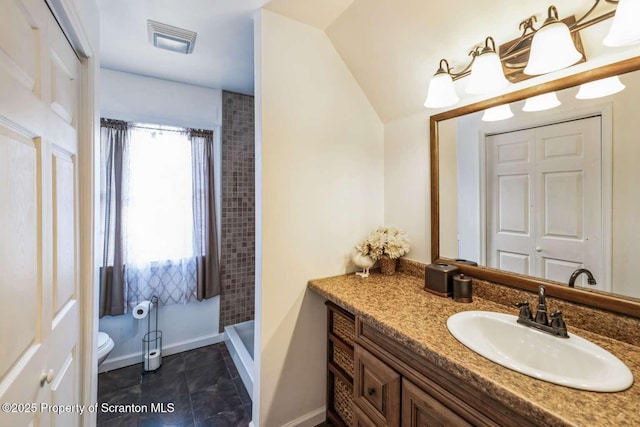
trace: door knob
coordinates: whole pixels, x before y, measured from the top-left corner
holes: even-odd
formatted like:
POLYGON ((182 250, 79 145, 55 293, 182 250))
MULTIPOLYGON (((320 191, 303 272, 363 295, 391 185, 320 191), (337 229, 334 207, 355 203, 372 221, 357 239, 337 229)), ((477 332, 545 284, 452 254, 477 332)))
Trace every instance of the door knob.
POLYGON ((543 248, 539 246, 534 249, 538 252, 542 252, 543 248))
POLYGON ((375 394, 375 389, 373 388, 368 388, 367 392, 369 396, 374 396, 375 394))
POLYGON ((54 372, 51 368, 47 373, 43 373, 40 380, 40 385, 42 388, 46 382, 47 384, 51 383, 54 377, 54 372))

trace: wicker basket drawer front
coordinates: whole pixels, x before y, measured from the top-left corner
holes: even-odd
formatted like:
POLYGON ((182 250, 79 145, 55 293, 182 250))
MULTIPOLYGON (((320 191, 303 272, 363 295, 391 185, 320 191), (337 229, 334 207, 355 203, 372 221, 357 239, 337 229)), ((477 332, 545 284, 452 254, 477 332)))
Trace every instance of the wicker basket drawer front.
POLYGON ((351 319, 336 311, 331 311, 332 315, 331 330, 332 333, 341 339, 350 346, 353 347, 355 339, 355 322, 351 319))
POLYGON ((337 366, 341 369, 351 378, 353 378, 354 368, 354 362, 353 355, 352 351, 348 351, 344 349, 340 346, 333 343, 331 343, 332 353, 331 362, 337 366))
POLYGON ((334 400, 333 404, 336 412, 348 427, 353 427, 353 394, 352 387, 349 385, 344 383, 338 376, 334 376, 334 400))

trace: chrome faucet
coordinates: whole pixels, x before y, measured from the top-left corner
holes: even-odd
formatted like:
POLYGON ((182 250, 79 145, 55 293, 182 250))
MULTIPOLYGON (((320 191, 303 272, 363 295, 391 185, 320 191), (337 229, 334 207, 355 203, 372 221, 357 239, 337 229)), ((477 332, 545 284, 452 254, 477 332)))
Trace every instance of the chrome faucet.
POLYGON ((551 314, 551 322, 548 321, 545 290, 544 286, 539 286, 538 291, 538 303, 536 315, 534 319, 527 301, 515 304, 520 310, 517 322, 522 324, 562 338, 569 338, 565 323, 562 317, 562 313, 559 309, 551 314))
POLYGON ((568 284, 569 287, 575 287, 575 282, 579 275, 583 273, 587 274, 587 283, 590 285, 596 285, 597 283, 593 275, 589 270, 584 268, 582 268, 575 270, 571 275, 568 284))

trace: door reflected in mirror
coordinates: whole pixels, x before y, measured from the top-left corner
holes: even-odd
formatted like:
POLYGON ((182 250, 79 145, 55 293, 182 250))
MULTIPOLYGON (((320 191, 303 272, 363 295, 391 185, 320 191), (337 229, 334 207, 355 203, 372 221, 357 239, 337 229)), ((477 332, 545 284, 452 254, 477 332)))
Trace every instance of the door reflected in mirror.
POLYGON ((635 116, 640 88, 640 70, 620 77, 626 89, 611 96, 587 100, 576 99, 578 87, 565 89, 556 93, 561 105, 545 111, 523 112, 524 100, 510 104, 514 116, 507 120, 489 123, 482 121, 482 111, 438 122, 439 161, 440 257, 476 261, 479 265, 567 284, 574 271, 585 267, 593 274, 596 284, 590 284, 586 274, 579 275, 574 286, 640 298, 640 263, 633 258, 640 248, 640 199, 634 196, 640 183, 640 121, 635 116))

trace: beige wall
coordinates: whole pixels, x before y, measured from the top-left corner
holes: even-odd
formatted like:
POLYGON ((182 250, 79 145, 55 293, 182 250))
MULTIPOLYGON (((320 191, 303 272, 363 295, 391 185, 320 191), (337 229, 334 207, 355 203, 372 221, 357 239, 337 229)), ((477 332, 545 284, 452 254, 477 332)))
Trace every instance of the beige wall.
POLYGON ((638 280, 640 273, 640 263, 638 257, 640 246, 640 199, 638 195, 638 186, 640 182, 640 122, 638 118, 640 83, 640 71, 636 71, 633 75, 622 76, 626 89, 615 97, 613 109, 613 186, 612 233, 613 237, 612 248, 613 267, 612 272, 612 292, 640 298, 640 284, 638 280))
POLYGON ((403 229, 409 237, 411 248, 406 257, 417 261, 426 262, 430 257, 430 202, 428 189, 430 184, 429 165, 429 119, 423 114, 419 114, 386 124, 384 130, 385 145, 384 150, 384 164, 385 172, 384 183, 385 223, 403 229))
POLYGON ((458 179, 457 174, 458 170, 457 165, 457 131, 455 122, 451 121, 446 121, 439 128, 439 163, 441 166, 439 170, 439 203, 441 212, 448 212, 451 214, 445 215, 440 215, 440 253, 444 256, 449 256, 453 254, 453 258, 458 258, 458 179))
POLYGON ((259 354, 256 358, 258 402, 254 403, 254 422, 263 427, 280 426, 316 411, 324 418, 326 370, 326 321, 323 299, 305 288, 309 279, 341 274, 351 270, 348 261, 351 249, 372 229, 384 222, 384 180, 383 126, 358 85, 323 32, 263 9, 256 27, 256 81, 257 131, 256 168, 261 188, 257 188, 257 256, 261 258, 261 265, 257 266, 257 302, 256 313, 259 354))

